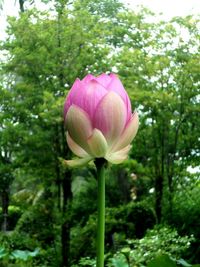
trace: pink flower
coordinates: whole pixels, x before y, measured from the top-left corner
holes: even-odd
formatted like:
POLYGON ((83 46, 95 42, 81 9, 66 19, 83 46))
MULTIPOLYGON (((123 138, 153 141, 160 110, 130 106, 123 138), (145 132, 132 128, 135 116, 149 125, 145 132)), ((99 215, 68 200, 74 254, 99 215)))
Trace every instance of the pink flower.
POLYGON ((82 159, 69 160, 65 162, 70 166, 77 166, 86 163, 95 158, 104 158, 110 162, 116 164, 123 162, 127 157, 131 147, 130 144, 137 133, 139 120, 137 112, 131 113, 131 105, 130 100, 119 78, 114 74, 102 74, 97 77, 95 77, 89 73, 83 80, 76 79, 65 101, 64 108, 64 118, 67 131, 67 142, 69 147, 74 154, 82 159))

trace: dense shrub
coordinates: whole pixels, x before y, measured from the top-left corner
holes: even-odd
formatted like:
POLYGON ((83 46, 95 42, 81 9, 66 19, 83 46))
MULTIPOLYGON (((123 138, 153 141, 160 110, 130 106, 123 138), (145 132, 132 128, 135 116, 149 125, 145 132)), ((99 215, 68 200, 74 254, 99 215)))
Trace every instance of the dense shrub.
MULTIPOLYGON (((106 252, 112 251, 116 251, 126 243, 126 238, 139 238, 144 236, 147 229, 152 228, 156 222, 154 214, 152 210, 148 207, 142 203, 129 203, 129 204, 121 206, 117 208, 106 208, 106 221, 105 236, 106 252)), ((84 227, 78 226, 74 227, 72 231, 72 239, 71 248, 72 258, 75 259, 88 256, 93 257, 95 256, 96 248, 95 250, 96 222, 97 214, 95 213, 89 217, 89 219, 84 227)))
POLYGON ((182 191, 177 193, 173 200, 173 205, 172 214, 166 213, 165 217, 169 224, 176 228, 178 232, 182 235, 194 235, 196 241, 192 243, 192 245, 188 251, 186 257, 190 259, 192 262, 196 263, 200 262, 200 219, 199 221, 200 215, 200 187, 197 186, 190 191, 190 195, 186 194, 182 191), (168 216, 171 215, 170 217, 168 216))
POLYGON ((40 242, 41 246, 43 247, 47 246, 47 247, 53 243, 55 238, 55 231, 54 231, 52 218, 50 212, 51 212, 48 208, 44 203, 40 203, 40 204, 34 206, 25 212, 21 217, 16 227, 16 231, 27 234, 33 237, 40 242))
MULTIPOLYGON (((146 234, 143 238, 139 239, 126 239, 126 245, 113 254, 107 254, 105 264, 105 266, 110 267, 144 267, 148 265, 152 260, 157 264, 152 266, 157 266, 161 267, 163 266, 158 264, 159 260, 154 261, 159 257, 161 261, 160 255, 164 255, 161 260, 173 259, 174 264, 171 266, 176 266, 176 262, 179 263, 178 266, 191 266, 183 260, 179 259, 184 256, 184 254, 190 246, 192 241, 194 241, 193 237, 184 236, 182 237, 178 234, 176 230, 166 226, 157 226, 153 229, 147 230, 146 234)), ((84 266, 88 266, 95 267, 95 260, 87 257, 81 259, 77 265, 73 265, 73 267, 84 266)), ((170 260, 166 261, 170 263, 170 260)))
MULTIPOLYGON (((176 259, 178 259, 184 256, 185 251, 189 248, 191 244, 194 240, 194 236, 180 236, 175 229, 171 229, 170 227, 162 226, 156 226, 153 230, 148 230, 146 234, 142 239, 128 240, 127 241, 130 249, 129 254, 129 260, 132 264, 136 264, 136 266, 142 266, 161 254, 166 254, 176 259)), ((121 251, 123 254, 123 249, 121 251)))
MULTIPOLYGON (((7 217, 8 225, 8 230, 13 230, 15 227, 17 223, 17 222, 21 216, 22 214, 22 213, 21 209, 17 206, 11 206, 13 205, 9 206, 8 211, 8 219, 7 217)), ((3 221, 2 207, 1 209, 0 207, 0 225, 2 225, 3 221)))

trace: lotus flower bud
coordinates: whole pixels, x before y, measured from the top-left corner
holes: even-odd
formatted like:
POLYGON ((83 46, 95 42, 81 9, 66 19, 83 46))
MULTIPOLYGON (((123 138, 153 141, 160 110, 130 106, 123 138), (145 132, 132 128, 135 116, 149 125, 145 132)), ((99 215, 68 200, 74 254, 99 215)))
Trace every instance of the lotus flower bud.
POLYGON ((137 133, 139 120, 137 112, 132 113, 130 100, 119 78, 114 74, 102 74, 97 77, 95 77, 89 73, 83 80, 76 79, 65 101, 64 108, 64 120, 67 131, 67 142, 69 147, 74 154, 81 158, 81 159, 70 160, 66 161, 69 166, 76 166, 84 164, 95 158, 104 158, 108 161, 115 164, 123 162, 127 157, 131 146, 130 144, 137 133))

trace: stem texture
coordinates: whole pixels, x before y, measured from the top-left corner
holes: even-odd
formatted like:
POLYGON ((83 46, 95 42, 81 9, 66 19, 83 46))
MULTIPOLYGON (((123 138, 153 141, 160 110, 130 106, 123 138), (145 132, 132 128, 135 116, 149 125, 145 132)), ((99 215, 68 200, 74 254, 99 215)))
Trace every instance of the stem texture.
POLYGON ((98 190, 98 213, 97 232, 97 262, 96 267, 104 267, 104 246, 105 226, 105 174, 106 160, 101 158, 95 160, 95 162, 97 170, 98 190))

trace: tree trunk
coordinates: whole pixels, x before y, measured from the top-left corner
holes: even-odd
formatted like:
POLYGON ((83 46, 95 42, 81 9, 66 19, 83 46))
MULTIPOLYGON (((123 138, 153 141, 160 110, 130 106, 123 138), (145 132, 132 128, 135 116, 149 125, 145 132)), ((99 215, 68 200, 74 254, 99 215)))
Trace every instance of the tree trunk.
POLYGON ((165 172, 164 174, 165 168, 165 133, 164 122, 162 126, 162 130, 160 133, 160 154, 158 158, 157 156, 157 160, 155 168, 157 168, 156 172, 155 189, 155 198, 156 196, 155 203, 155 208, 157 219, 157 223, 160 223, 162 218, 162 204, 163 192, 164 182, 164 178, 165 172))
POLYGON ((57 206, 60 213, 61 209, 62 189, 62 183, 61 172, 59 158, 60 157, 62 153, 61 149, 62 145, 62 140, 61 140, 63 136, 59 133, 62 131, 62 125, 61 128, 59 124, 56 124, 55 127, 55 137, 54 141, 55 151, 55 163, 56 181, 55 181, 57 188, 57 206))
POLYGON ((24 9, 24 0, 19 0, 20 12, 24 13, 22 12, 26 11, 24 9))
POLYGON ((160 175, 156 177, 155 186, 155 208, 157 219, 157 223, 160 223, 161 222, 162 214, 162 204, 163 188, 163 177, 164 176, 160 175))
MULTIPOLYGON (((63 195, 62 204, 62 219, 63 219, 61 227, 61 240, 62 254, 62 258, 61 267, 70 267, 70 241, 71 219, 71 203, 72 199, 71 184, 71 171, 68 170, 63 173, 63 179, 61 182, 62 191, 63 195)), ((58 60, 59 64, 57 65, 59 66, 58 73, 60 88, 64 88, 65 81, 64 70, 64 66, 62 58, 62 40, 63 34, 62 30, 63 26, 62 22, 63 12, 68 0, 62 0, 56 1, 57 19, 57 24, 58 28, 57 33, 58 60)), ((61 144, 62 150, 61 157, 67 157, 69 153, 66 144, 66 138, 65 134, 64 125, 61 125, 61 133, 62 142, 61 144)))
POLYGON ((63 215, 63 221, 61 229, 61 233, 62 251, 62 267, 70 267, 70 239, 71 219, 71 202, 72 198, 71 183, 71 173, 69 170, 65 172, 63 181, 62 185, 63 193, 63 211, 62 209, 63 215))
POLYGON ((2 227, 1 227, 3 232, 6 232, 8 229, 8 215, 9 199, 9 189, 3 189, 1 194, 2 196, 2 214, 3 218, 2 227))

